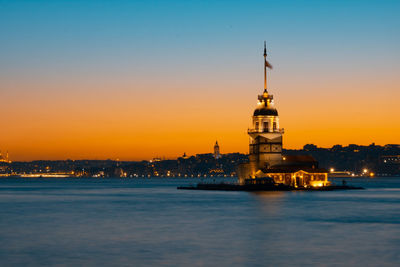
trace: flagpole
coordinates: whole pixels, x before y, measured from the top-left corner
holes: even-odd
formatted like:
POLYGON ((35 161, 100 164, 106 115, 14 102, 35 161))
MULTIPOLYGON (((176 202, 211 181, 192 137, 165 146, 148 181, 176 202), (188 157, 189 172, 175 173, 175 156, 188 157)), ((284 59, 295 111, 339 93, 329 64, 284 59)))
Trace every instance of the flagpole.
POLYGON ((266 50, 266 41, 264 41, 264 90, 267 90, 267 72, 266 59, 267 55, 266 50))

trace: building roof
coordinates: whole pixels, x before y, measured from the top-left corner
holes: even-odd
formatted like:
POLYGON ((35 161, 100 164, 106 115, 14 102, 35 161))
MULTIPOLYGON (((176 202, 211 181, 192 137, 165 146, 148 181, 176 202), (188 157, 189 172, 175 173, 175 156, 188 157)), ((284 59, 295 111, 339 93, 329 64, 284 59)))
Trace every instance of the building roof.
POLYGON ((328 173, 328 171, 326 169, 322 168, 314 168, 305 166, 285 165, 275 165, 275 166, 265 169, 261 170, 265 173, 292 173, 300 171, 304 171, 310 173, 328 173))
POLYGON ((310 155, 284 155, 285 161, 290 162, 317 162, 317 160, 315 158, 310 155))
POLYGON ((318 161, 310 155, 284 155, 283 158, 284 159, 281 164, 274 165, 269 167, 262 170, 265 173, 292 173, 300 171, 303 171, 311 173, 325 173, 329 172, 326 169, 318 167, 318 161))

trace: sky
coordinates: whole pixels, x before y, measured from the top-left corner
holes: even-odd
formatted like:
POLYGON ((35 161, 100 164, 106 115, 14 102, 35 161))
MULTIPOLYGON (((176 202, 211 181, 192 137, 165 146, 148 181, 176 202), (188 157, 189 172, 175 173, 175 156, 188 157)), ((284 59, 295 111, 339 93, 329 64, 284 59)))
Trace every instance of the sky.
POLYGON ((217 139, 223 153, 248 152, 247 130, 251 122, 251 116, 263 87, 263 41, 267 41, 268 59, 274 68, 268 73, 269 92, 273 94, 280 118, 280 126, 285 129, 284 148, 299 148, 308 143, 329 147, 336 144, 385 144, 400 143, 400 16, 400 1, 199 1, 86 1, 62 0, 40 1, 0 0, 0 151, 9 151, 11 160, 64 159, 104 159, 141 160, 155 157, 176 158, 185 152, 189 155, 211 152, 217 139))

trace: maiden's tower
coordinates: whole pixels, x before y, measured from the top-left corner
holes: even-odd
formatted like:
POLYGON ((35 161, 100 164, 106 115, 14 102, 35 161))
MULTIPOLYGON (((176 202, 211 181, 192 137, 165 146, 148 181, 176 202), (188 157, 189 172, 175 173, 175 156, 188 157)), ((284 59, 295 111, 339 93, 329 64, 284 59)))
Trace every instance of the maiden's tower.
POLYGON ((245 184, 247 183, 254 184, 270 182, 272 178, 274 183, 287 185, 295 187, 322 186, 328 185, 327 170, 318 168, 318 162, 310 156, 286 156, 282 155, 282 145, 284 130, 280 128, 278 112, 274 105, 274 100, 273 95, 269 93, 267 85, 267 70, 272 68, 271 64, 267 61, 267 54, 266 45, 264 41, 264 88, 262 94, 258 96, 258 102, 252 117, 252 127, 248 129, 249 141, 249 162, 238 166, 238 176, 240 184, 245 184))

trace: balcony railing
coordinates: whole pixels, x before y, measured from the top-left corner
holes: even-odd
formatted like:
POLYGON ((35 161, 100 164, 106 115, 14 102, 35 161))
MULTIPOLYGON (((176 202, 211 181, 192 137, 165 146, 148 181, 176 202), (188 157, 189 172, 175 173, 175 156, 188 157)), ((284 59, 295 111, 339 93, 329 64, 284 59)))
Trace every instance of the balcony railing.
POLYGON ((280 129, 276 129, 271 131, 268 129, 258 129, 260 130, 254 129, 248 129, 248 133, 250 134, 251 133, 284 133, 284 129, 282 128, 280 129))

